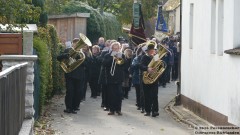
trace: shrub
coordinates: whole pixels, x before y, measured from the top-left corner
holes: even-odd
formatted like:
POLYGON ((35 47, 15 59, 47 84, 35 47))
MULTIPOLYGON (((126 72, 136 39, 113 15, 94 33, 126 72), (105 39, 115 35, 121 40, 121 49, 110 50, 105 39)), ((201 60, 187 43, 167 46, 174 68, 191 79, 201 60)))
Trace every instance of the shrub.
POLYGON ((49 83, 50 77, 49 79, 49 74, 51 74, 49 69, 51 68, 49 62, 50 64, 49 56, 50 58, 50 52, 49 54, 47 43, 45 41, 38 37, 34 37, 33 43, 34 47, 34 49, 36 49, 39 60, 40 74, 40 96, 39 100, 40 106, 39 105, 40 109, 38 110, 42 110, 42 106, 43 106, 46 100, 46 94, 49 89, 48 88, 50 84, 49 83))
POLYGON ((62 78, 63 78, 64 73, 61 69, 60 64, 57 59, 57 57, 63 49, 61 44, 59 43, 59 39, 58 39, 56 30, 53 25, 48 25, 49 32, 50 38, 50 44, 48 44, 50 48, 51 52, 52 62, 52 74, 53 84, 53 88, 52 95, 56 94, 57 93, 61 93, 63 88, 64 88, 64 82, 62 78))
POLYGON ((34 48, 36 49, 38 57, 39 57, 40 73, 40 112, 42 107, 47 100, 51 99, 52 96, 57 93, 61 93, 64 88, 63 72, 60 67, 60 63, 57 61, 57 57, 59 54, 61 50, 62 45, 59 44, 59 40, 55 29, 52 25, 48 25, 45 27, 38 27, 38 33, 34 35, 34 48))
POLYGON ((108 13, 104 13, 103 19, 104 23, 103 23, 105 26, 106 36, 105 34, 106 39, 116 39, 120 36, 123 35, 121 26, 122 27, 120 23, 119 21, 118 23, 116 16, 115 16, 112 14, 108 13))
POLYGON ((70 14, 78 12, 86 13, 90 13, 90 18, 88 18, 87 23, 87 36, 93 43, 97 41, 100 36, 104 37, 108 39, 116 39, 116 37, 118 37, 122 35, 121 25, 118 21, 115 16, 109 13, 104 13, 102 16, 99 11, 100 10, 95 9, 84 3, 76 1, 71 1, 63 7, 63 13, 68 14, 70 14))

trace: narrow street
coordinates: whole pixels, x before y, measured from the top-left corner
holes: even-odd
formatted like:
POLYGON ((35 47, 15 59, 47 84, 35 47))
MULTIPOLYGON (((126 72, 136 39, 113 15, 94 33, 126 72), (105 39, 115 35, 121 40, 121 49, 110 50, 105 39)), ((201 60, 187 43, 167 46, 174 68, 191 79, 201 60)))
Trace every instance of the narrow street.
POLYGON ((64 105, 64 98, 56 99, 52 105, 51 111, 53 122, 52 120, 51 124, 53 128, 58 134, 65 135, 114 135, 163 135, 189 135, 193 133, 192 129, 190 129, 185 125, 179 123, 174 120, 164 109, 164 108, 171 100, 175 95, 176 91, 176 87, 174 83, 170 83, 172 84, 168 84, 166 88, 159 87, 159 109, 160 116, 156 117, 157 118, 144 116, 136 107, 135 104, 135 92, 133 87, 129 94, 129 99, 123 100, 122 109, 123 116, 113 115, 115 116, 108 116, 106 112, 100 107, 101 99, 99 96, 97 99, 88 98, 90 97, 90 89, 87 90, 87 98, 85 102, 81 103, 80 111, 76 114, 69 114, 63 113, 64 105))

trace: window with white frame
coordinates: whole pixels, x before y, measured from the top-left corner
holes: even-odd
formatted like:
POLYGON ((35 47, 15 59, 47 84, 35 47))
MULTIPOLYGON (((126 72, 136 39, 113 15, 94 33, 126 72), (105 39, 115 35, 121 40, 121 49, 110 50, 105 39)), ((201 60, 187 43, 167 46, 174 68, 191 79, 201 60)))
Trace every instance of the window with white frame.
POLYGON ((194 5, 192 2, 190 5, 190 10, 189 25, 189 48, 192 49, 193 49, 193 30, 194 16, 194 5))
POLYGON ((211 44, 210 42, 211 45, 210 50, 211 54, 215 54, 216 52, 216 40, 215 42, 216 38, 216 0, 212 0, 211 5, 211 36, 210 40, 211 44))
POLYGON ((224 55, 223 54, 223 36, 224 28, 223 30, 224 26, 224 0, 217 0, 216 3, 217 6, 216 7, 217 14, 216 19, 217 20, 216 23, 216 37, 217 53, 220 56, 224 55))

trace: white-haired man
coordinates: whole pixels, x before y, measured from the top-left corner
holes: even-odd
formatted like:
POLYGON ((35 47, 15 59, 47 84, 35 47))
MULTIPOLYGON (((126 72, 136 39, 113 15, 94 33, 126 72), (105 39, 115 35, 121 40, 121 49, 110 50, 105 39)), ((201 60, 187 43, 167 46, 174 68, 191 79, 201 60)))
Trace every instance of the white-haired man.
POLYGON ((124 60, 124 56, 121 52, 120 44, 119 42, 115 42, 111 44, 111 52, 105 55, 103 60, 103 64, 106 68, 106 78, 108 87, 109 97, 110 104, 109 105, 110 113, 109 111, 108 115, 114 115, 115 111, 118 115, 122 115, 121 111, 122 99, 122 87, 124 68, 124 60), (117 59, 121 59, 122 61, 123 62, 120 64, 121 63, 117 63, 117 59))

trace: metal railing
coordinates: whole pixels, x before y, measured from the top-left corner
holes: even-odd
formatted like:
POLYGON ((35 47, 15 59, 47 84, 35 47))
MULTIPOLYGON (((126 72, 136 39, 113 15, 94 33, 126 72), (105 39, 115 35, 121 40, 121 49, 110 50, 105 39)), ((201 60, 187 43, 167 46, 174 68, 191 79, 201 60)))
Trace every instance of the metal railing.
POLYGON ((18 135, 19 132, 21 128, 25 115, 25 93, 26 85, 27 67, 27 63, 22 63, 24 64, 19 64, 6 69, 1 72, 0 73, 0 135, 18 135))

